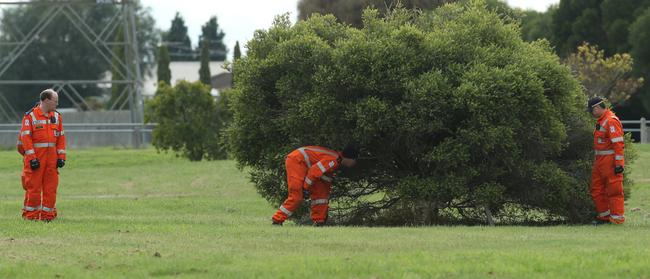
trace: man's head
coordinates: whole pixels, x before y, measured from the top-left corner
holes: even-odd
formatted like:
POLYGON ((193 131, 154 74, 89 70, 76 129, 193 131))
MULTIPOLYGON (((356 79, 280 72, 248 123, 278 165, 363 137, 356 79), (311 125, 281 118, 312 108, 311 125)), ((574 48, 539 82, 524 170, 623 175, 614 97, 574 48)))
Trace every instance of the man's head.
POLYGON ((596 97, 592 98, 588 101, 587 110, 591 113, 594 118, 599 118, 604 114, 607 109, 607 107, 604 100, 600 97, 596 97))
POLYGON ((341 164, 346 167, 352 167, 356 165, 357 160, 359 153, 358 148, 353 144, 349 144, 343 149, 342 153, 342 157, 341 164))
POLYGON ((57 92, 52 89, 46 89, 40 93, 40 97, 41 109, 46 113, 50 112, 55 110, 58 104, 58 96, 57 92))

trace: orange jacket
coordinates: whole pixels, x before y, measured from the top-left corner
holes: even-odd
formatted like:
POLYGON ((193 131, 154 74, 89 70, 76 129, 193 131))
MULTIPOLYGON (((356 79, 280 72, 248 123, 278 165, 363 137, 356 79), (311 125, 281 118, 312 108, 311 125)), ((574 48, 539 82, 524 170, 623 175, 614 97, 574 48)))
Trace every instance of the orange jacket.
POLYGON ((340 165, 341 155, 339 152, 318 146, 306 146, 297 149, 289 154, 288 156, 296 159, 304 163, 308 169, 303 188, 307 189, 318 179, 326 183, 331 183, 333 179, 333 174, 335 170, 337 170, 340 165))
POLYGON ((597 155, 615 155, 616 165, 624 166, 624 134, 621 122, 615 114, 608 109, 598 120, 596 128, 594 131, 594 149, 597 155))
POLYGON ((51 112, 44 114, 40 107, 36 106, 26 113, 22 120, 21 129, 19 133, 19 139, 17 143, 17 148, 20 153, 25 156, 27 162, 40 156, 35 149, 43 150, 46 148, 56 148, 57 158, 66 160, 66 145, 64 129, 63 128, 61 115, 56 111, 51 112))

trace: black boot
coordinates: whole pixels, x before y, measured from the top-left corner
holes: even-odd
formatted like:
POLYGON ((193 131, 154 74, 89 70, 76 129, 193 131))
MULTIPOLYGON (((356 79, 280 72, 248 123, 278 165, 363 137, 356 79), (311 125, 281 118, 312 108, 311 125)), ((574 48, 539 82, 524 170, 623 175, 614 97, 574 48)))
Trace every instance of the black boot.
POLYGON ((272 225, 277 226, 282 226, 283 224, 282 222, 278 222, 274 220, 272 221, 272 225))
POLYGON ((315 222, 314 225, 316 227, 321 227, 325 226, 325 222, 315 222))

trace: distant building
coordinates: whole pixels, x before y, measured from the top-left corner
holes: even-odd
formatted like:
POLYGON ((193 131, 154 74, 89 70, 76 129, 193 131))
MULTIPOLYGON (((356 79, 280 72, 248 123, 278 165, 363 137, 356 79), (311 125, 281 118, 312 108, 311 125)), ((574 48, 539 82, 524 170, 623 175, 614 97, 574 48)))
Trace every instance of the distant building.
MULTIPOLYGON (((171 78, 172 84, 176 84, 180 80, 184 80, 192 82, 199 80, 200 61, 174 61, 170 63, 171 78)), ((214 96, 218 96, 220 90, 231 88, 232 82, 232 74, 223 68, 224 62, 219 61, 219 62, 214 61, 209 64, 211 75, 212 90, 211 94, 214 96)), ((157 66, 154 66, 152 70, 153 75, 150 77, 145 76, 144 79, 143 98, 151 98, 155 93, 157 86, 157 77, 155 73, 157 72, 157 66)))

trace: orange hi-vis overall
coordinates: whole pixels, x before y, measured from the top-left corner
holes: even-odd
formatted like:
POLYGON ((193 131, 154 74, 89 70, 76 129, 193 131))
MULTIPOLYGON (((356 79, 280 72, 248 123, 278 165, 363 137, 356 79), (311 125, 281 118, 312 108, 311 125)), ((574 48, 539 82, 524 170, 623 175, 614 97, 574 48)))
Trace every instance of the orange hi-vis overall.
POLYGON ((608 220, 613 223, 620 224, 625 221, 624 210, 623 173, 616 174, 614 171, 616 165, 624 167, 624 135, 621 122, 612 111, 607 110, 598 120, 594 134, 594 142, 595 158, 592 171, 591 188, 591 193, 597 212, 597 218, 603 220, 608 220))
POLYGON ((59 176, 57 168, 57 159, 66 159, 66 144, 61 115, 55 111, 46 114, 37 106, 25 114, 17 143, 17 148, 24 158, 23 172, 21 177, 25 194, 25 198, 22 213, 23 218, 33 220, 53 220, 58 215, 55 206, 59 176), (31 159, 39 159, 40 167, 35 170, 31 170, 30 163, 31 159))
POLYGON ((311 218, 316 223, 324 223, 327 219, 329 199, 331 188, 333 173, 340 165, 341 153, 318 146, 306 146, 293 151, 286 157, 286 166, 288 186, 288 197, 273 216, 273 222, 282 223, 298 209, 303 200, 303 189, 308 190, 311 198, 311 218))

